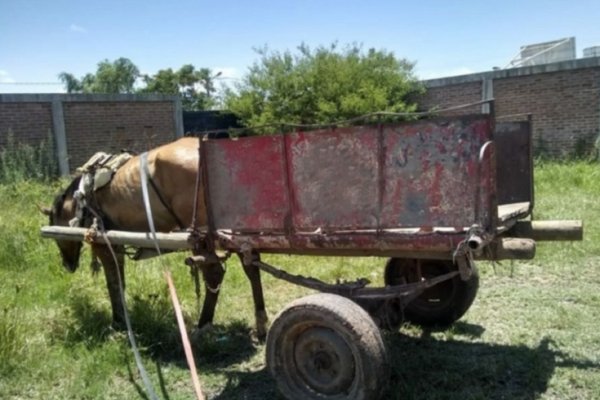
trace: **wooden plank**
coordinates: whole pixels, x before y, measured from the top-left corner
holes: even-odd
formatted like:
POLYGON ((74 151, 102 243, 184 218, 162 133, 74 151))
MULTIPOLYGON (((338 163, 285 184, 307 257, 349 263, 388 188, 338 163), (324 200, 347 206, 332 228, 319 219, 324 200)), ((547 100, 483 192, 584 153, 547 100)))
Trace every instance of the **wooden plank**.
POLYGON ((531 209, 531 202, 520 202, 518 203, 503 204, 498 206, 498 218, 500 222, 505 222, 511 219, 524 216, 530 213, 531 209))

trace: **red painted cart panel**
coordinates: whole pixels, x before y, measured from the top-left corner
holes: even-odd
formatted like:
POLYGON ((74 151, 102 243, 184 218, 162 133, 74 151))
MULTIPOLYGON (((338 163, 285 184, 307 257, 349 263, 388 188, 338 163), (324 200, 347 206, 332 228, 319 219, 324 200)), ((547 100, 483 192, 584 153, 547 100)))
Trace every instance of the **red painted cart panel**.
MULTIPOLYGON (((248 138, 207 140, 203 142, 203 150, 208 207, 213 231, 228 231, 234 236, 242 237, 263 236, 257 242, 269 242, 273 246, 306 248, 324 246, 331 248, 350 246, 367 249, 388 247, 407 242, 407 236, 429 234, 423 245, 435 247, 438 239, 444 248, 456 245, 443 236, 449 233, 455 236, 476 224, 486 230, 493 230, 496 213, 495 167, 492 141, 493 125, 489 116, 482 115, 448 119, 437 119, 378 126, 358 126, 248 138)), ((408 247, 421 248, 419 244, 408 239, 408 247)))

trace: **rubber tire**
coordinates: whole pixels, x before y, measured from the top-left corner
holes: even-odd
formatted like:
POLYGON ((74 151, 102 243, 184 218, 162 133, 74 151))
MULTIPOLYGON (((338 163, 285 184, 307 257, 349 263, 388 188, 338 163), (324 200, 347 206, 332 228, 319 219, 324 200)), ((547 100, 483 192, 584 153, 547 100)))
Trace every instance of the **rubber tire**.
POLYGON ((277 315, 268 332, 266 346, 266 360, 268 369, 276 381, 280 391, 286 399, 326 399, 330 400, 347 399, 367 400, 378 399, 388 383, 389 372, 386 349, 380 331, 367 312, 349 299, 333 294, 315 294, 298 299, 290 303, 277 315), (345 372, 336 373, 334 368, 323 368, 332 378, 325 377, 323 385, 328 387, 322 388, 314 387, 320 384, 319 355, 332 353, 337 357, 326 356, 326 360, 337 361, 345 372), (320 339, 311 342, 311 337, 320 339), (335 353, 335 349, 343 350, 335 353), (337 379, 338 386, 334 385, 337 379), (308 347, 310 350, 302 351, 308 347))
MULTIPOLYGON (((464 282, 458 275, 451 279, 426 290, 417 298, 405 306, 404 310, 399 310, 404 314, 398 320, 403 320, 426 327, 436 326, 445 327, 450 325, 462 317, 474 302, 479 286, 479 274, 477 268, 472 264, 472 273, 469 279, 464 282)), ((421 270, 424 278, 432 278, 458 269, 451 260, 425 260, 390 258, 385 267, 384 279, 386 285, 396 285, 404 283, 415 283, 418 279, 416 273, 417 261, 421 261, 421 270)))

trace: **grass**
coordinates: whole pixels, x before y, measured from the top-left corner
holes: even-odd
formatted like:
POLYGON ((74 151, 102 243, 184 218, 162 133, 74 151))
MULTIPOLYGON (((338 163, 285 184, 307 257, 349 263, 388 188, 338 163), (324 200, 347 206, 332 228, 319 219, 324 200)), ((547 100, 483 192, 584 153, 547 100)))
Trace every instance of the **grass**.
MULTIPOLYGON (((576 162, 568 163, 539 163, 536 167, 536 219, 584 219, 586 226, 584 241, 572 243, 539 243, 536 259, 526 262, 480 263, 482 281, 478 298, 463 319, 445 331, 432 331, 405 324, 398 332, 385 334, 392 365, 391 383, 385 399, 600 399, 600 228, 596 227, 600 212, 600 167, 596 164, 576 162)), ((110 307, 102 273, 95 277, 86 266, 90 254, 84 253, 81 269, 72 275, 61 268, 57 249, 52 241, 40 239, 38 229, 47 222, 34 205, 51 201, 60 184, 16 183, 0 185, 0 395, 1 399, 115 399, 146 398, 126 336, 109 330, 110 307)), ((128 264, 126 271, 128 304, 145 365, 160 399, 191 399, 193 392, 163 274, 168 268, 173 274, 188 326, 193 327, 198 315, 193 283, 183 262, 184 254, 174 254, 163 258, 128 264)), ((249 285, 237 260, 230 259, 212 332, 194 343, 196 361, 208 399, 248 399, 279 398, 275 385, 264 366, 264 345, 253 339, 253 310, 249 285)), ((265 256, 266 261, 293 272, 333 281, 338 278, 352 279, 362 276, 381 283, 385 260, 374 258, 344 258, 265 256)), ((310 292, 263 275, 268 310, 271 317, 288 302, 310 292)))

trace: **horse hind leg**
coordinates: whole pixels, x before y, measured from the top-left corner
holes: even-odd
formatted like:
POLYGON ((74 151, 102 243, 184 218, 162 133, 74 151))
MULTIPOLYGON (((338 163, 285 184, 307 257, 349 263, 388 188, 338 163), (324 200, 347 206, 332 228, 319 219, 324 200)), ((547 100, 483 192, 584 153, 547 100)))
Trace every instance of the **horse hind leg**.
POLYGON ((240 259, 244 269, 244 271, 250 282, 251 286, 255 310, 256 330, 258 339, 262 341, 266 338, 267 331, 268 317, 266 312, 260 272, 259 268, 253 264, 253 260, 258 260, 258 254, 252 254, 248 260, 243 255, 239 254, 240 259))

